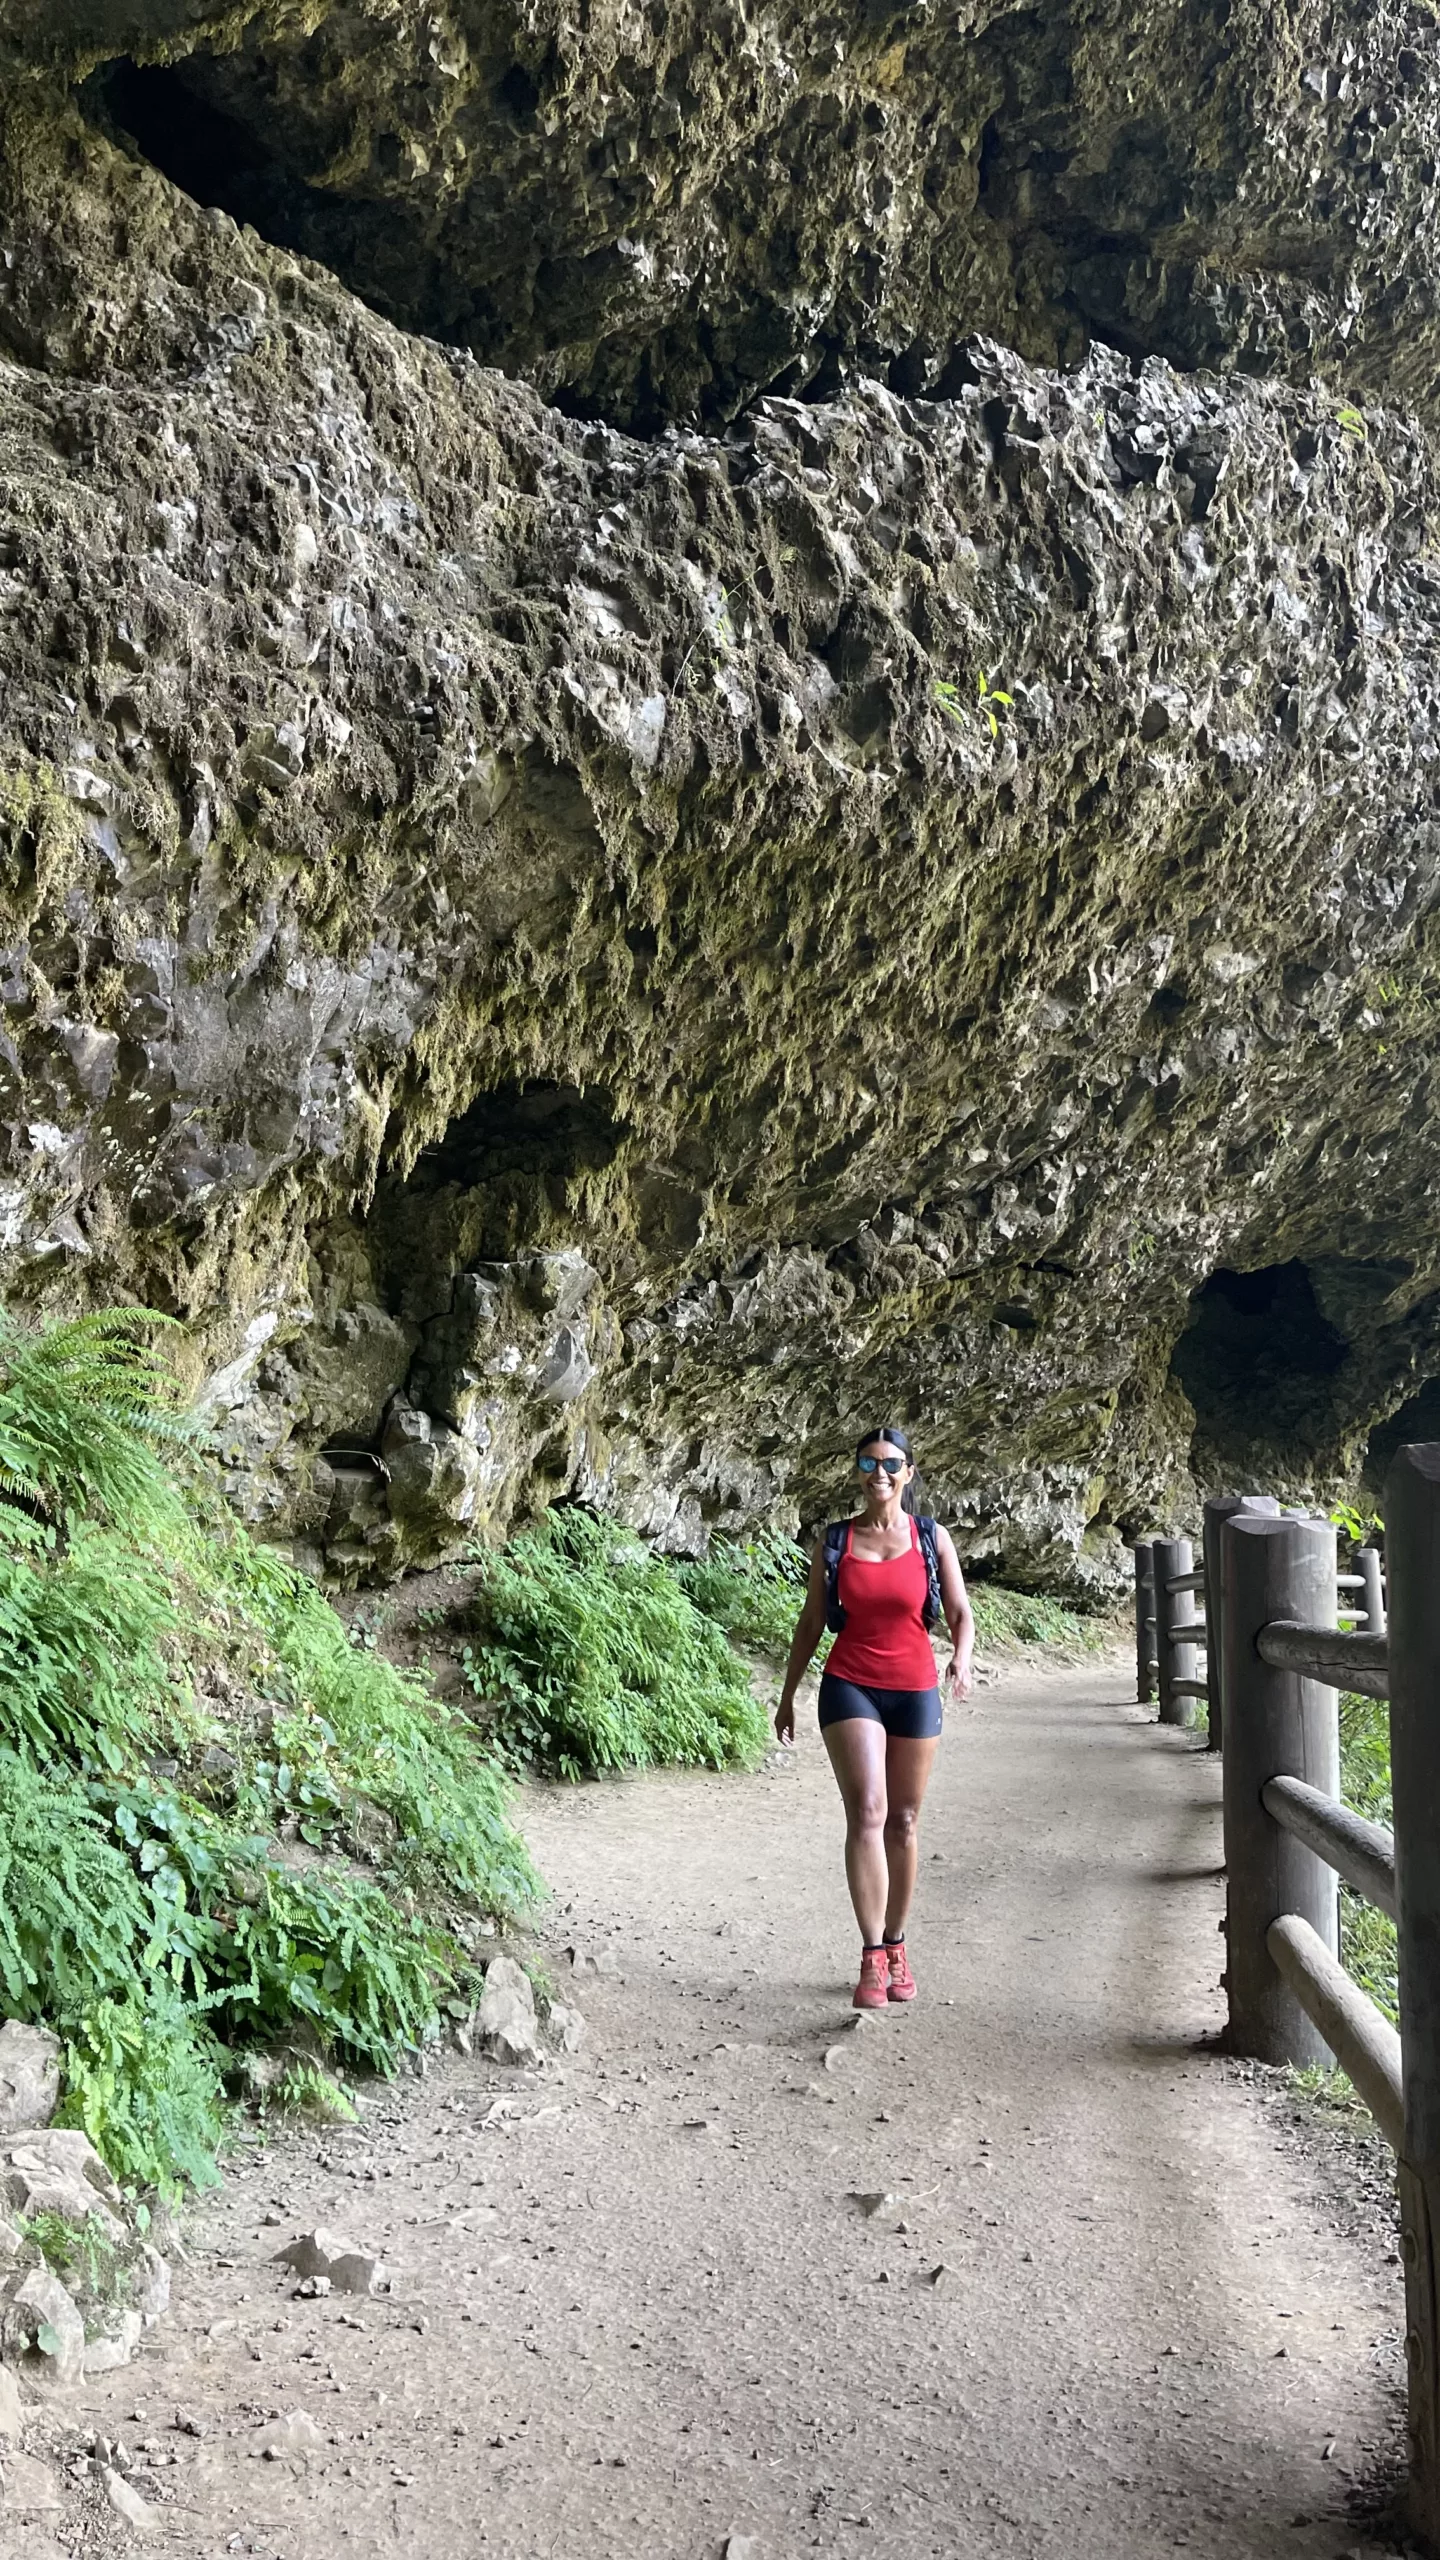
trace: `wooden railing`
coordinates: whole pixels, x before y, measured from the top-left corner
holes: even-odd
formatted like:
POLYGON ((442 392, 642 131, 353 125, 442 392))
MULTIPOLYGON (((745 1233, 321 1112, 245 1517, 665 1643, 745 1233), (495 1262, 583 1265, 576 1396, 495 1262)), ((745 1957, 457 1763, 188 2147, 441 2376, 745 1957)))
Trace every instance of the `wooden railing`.
POLYGON ((1378 1552, 1362 1549, 1352 1574, 1337 1575, 1334 1527, 1264 1496, 1225 1497, 1205 1504, 1201 1568, 1186 1538, 1148 1540, 1136 1548, 1137 1693, 1143 1703, 1157 1696, 1161 1722, 1185 1725, 1193 1698, 1207 1699, 1210 1749, 1223 1751, 1229 2049, 1277 2065, 1340 2061, 1397 2153, 1406 2293, 1411 2505, 1415 2530, 1440 2560, 1440 1444, 1415 1444, 1397 1453, 1384 1493, 1389 1598, 1378 1552), (1390 1699, 1394 1832, 1360 1818, 1339 1802, 1339 1692, 1390 1699), (1338 1876, 1395 1920, 1399 1955, 1399 2034, 1339 1962, 1338 1876))

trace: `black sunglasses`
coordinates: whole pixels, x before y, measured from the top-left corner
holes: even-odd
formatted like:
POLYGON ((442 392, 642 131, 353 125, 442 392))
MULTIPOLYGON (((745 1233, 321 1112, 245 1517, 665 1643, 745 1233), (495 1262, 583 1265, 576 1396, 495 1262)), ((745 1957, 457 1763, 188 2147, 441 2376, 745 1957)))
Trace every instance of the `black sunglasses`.
POLYGON ((904 1457, 888 1458, 878 1458, 863 1454, 857 1460, 858 1469, 862 1474, 871 1475, 881 1467, 892 1480, 901 1475, 908 1462, 904 1457))

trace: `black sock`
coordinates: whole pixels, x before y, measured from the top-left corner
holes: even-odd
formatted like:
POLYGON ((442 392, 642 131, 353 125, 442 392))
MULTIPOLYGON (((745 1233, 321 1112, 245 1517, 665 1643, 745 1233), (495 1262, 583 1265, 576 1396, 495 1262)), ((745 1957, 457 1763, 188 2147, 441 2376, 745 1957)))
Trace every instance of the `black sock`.
POLYGON ((882 1943, 887 1947, 905 1944, 905 1933, 901 1932, 894 1936, 886 1935, 882 1943))
POLYGON ((876 1952, 883 1951, 885 1941, 877 1943, 862 1941, 862 1952, 876 1952))

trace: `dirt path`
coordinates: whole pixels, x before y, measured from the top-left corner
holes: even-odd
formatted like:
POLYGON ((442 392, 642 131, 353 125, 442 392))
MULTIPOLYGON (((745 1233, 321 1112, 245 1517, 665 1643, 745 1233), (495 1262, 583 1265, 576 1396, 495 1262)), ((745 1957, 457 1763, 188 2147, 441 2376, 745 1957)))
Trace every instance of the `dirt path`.
POLYGON ((751 1780, 659 1779, 534 1796, 527 1827, 557 1894, 554 1945, 616 1950, 621 1974, 580 1985, 592 2047, 539 2085, 458 2058, 370 2106, 353 2134, 274 2147, 229 2182, 144 2363, 87 2394, 87 2422, 159 2450, 135 2457, 160 2505, 149 2547, 173 2555, 504 2555, 504 2560, 716 2560, 731 2535, 746 2560, 811 2553, 1143 2560, 1188 2545, 1216 2560, 1324 2560, 1381 2549, 1346 2518, 1348 2478, 1393 2447, 1397 2270, 1335 2231, 1301 2162, 1235 2072, 1195 2048, 1219 2017, 1218 1772, 1186 1744, 1137 1721, 1115 1669, 1011 1674, 948 1732, 928 1811, 913 1949, 921 2000, 852 2028, 836 1802, 813 1727, 790 1765, 751 1780), (352 2229, 396 2262, 393 2302, 296 2301, 269 2253, 316 2220, 352 2229), (317 2450, 255 2459, 267 2420, 299 2410, 315 2423, 317 2450), (853 2197, 890 2193, 900 2203, 869 2218, 853 2197), (483 2126, 503 2085, 522 2111, 483 2126))

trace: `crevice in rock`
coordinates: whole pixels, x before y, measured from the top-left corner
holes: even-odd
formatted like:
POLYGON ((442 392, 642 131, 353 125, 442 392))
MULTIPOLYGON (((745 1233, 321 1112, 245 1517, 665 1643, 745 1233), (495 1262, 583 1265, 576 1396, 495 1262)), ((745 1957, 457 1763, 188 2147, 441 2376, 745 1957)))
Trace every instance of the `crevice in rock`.
POLYGON ((1288 1452, 1301 1462, 1331 1445, 1344 1422, 1337 1385, 1350 1355, 1349 1343, 1320 1307, 1310 1269, 1301 1260, 1249 1271, 1222 1268, 1212 1273, 1193 1297, 1191 1322, 1174 1347, 1170 1369, 1196 1411, 1195 1458, 1198 1473, 1259 1463, 1262 1453, 1288 1452))

